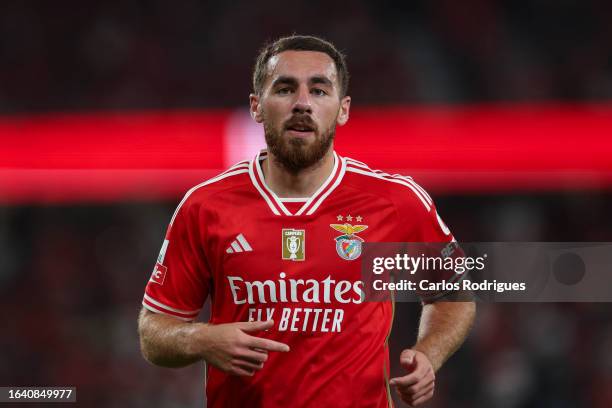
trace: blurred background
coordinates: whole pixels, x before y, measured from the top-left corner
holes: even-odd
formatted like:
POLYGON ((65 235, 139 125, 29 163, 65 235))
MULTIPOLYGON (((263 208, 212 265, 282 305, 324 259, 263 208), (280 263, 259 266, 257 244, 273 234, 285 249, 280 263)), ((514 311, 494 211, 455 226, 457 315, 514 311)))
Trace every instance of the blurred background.
MULTIPOLYGON (((612 2, 602 0, 462 1, 331 1, 203 2, 192 0, 54 2, 6 0, 0 3, 0 303, 3 314, 0 342, 0 385, 77 385, 79 405, 91 407, 198 407, 204 404, 203 364, 176 371, 152 367, 140 357, 135 323, 145 285, 152 270, 171 214, 187 189, 264 147, 260 128, 250 121, 247 110, 252 65, 258 49, 267 41, 290 33, 313 34, 329 39, 348 55, 353 103, 351 121, 337 133, 337 152, 366 162, 373 167, 411 175, 434 196, 440 213, 459 241, 612 241, 612 24, 612 2)), ((607 303, 480 304, 476 325, 466 344, 438 374, 436 398, 428 407, 612 407, 612 310, 607 303)), ((393 362, 415 339, 419 307, 414 304, 400 304, 391 338, 393 362)), ((391 373, 402 372, 396 363, 391 373)))

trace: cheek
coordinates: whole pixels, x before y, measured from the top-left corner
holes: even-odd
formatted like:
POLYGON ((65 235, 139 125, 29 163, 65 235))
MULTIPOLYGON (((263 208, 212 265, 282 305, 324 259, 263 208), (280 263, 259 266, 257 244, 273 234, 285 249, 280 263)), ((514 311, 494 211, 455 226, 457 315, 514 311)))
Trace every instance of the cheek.
POLYGON ((326 126, 327 127, 334 126, 338 117, 339 111, 339 106, 336 104, 335 104, 325 107, 323 115, 321 117, 322 120, 326 126))
POLYGON ((267 120, 271 122, 276 122, 283 117, 283 107, 281 103, 275 102, 268 102, 262 106, 264 115, 267 120))

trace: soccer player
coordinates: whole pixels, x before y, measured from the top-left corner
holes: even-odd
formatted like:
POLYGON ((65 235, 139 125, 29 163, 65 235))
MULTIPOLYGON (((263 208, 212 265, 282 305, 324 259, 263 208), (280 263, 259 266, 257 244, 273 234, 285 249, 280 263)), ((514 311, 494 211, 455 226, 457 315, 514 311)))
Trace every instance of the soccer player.
POLYGON ((416 407, 433 397, 435 373, 464 340, 475 316, 474 302, 424 301, 417 342, 398 356, 406 373, 390 380, 388 341, 393 319, 392 301, 364 302, 364 283, 361 279, 360 259, 363 242, 450 242, 455 240, 442 222, 429 195, 410 178, 376 171, 356 160, 341 156, 332 149, 336 127, 347 123, 351 99, 347 94, 349 78, 344 57, 332 44, 312 36, 293 36, 280 39, 261 50, 254 69, 250 109, 253 119, 264 126, 267 148, 248 161, 240 162, 219 175, 190 189, 174 212, 154 270, 145 291, 138 327, 144 358, 159 366, 180 367, 204 360, 207 364, 206 387, 207 401, 210 407, 387 407, 391 405, 390 386, 395 387, 404 401, 416 407), (210 294, 212 310, 209 324, 193 322, 210 294))

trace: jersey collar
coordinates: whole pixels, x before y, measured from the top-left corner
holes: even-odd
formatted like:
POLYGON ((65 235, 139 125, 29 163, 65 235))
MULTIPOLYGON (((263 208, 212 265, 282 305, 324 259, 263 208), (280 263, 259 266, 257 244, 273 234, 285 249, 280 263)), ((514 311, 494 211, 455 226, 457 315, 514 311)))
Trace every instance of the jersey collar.
POLYGON ((261 167, 261 161, 267 157, 267 151, 264 149, 258 153, 254 159, 249 163, 249 176, 254 186, 275 215, 280 216, 282 215, 291 216, 312 215, 319 207, 322 203, 337 187, 340 183, 346 171, 346 159, 333 152, 334 158, 334 165, 331 173, 319 188, 304 204, 297 212, 291 213, 286 207, 281 200, 268 186, 265 181, 261 167))

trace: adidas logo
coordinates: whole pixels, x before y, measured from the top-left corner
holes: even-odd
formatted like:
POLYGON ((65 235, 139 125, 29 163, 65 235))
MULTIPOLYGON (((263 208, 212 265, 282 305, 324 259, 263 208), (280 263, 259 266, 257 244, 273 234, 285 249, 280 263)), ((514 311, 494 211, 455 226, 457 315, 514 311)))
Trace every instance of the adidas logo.
POLYGON ((252 247, 249 244, 245 238, 241 232, 226 250, 226 253, 244 252, 248 252, 253 251, 252 247))

